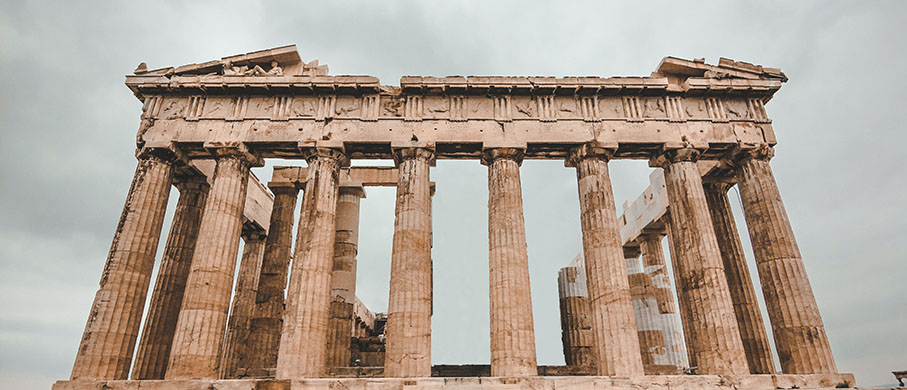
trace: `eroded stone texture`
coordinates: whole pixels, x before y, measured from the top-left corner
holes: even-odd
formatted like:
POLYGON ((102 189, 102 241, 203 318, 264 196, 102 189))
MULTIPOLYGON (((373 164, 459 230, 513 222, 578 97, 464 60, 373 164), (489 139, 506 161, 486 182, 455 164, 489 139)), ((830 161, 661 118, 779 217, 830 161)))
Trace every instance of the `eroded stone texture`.
POLYGON ((127 379, 138 334, 144 306, 171 186, 173 155, 167 151, 152 150, 139 155, 137 168, 117 227, 100 282, 76 357, 71 376, 72 380, 87 379, 127 379))
POLYGON ((176 178, 174 183, 179 191, 179 197, 165 248, 163 253, 137 353, 131 377, 139 380, 154 379, 163 379, 169 359, 170 351, 193 255, 195 250, 202 215, 210 186, 204 177, 176 178))
POLYGON ((488 149, 483 155, 483 164, 488 165, 489 255, 490 310, 491 368, 492 376, 533 376, 537 374, 537 369, 527 249, 519 169, 523 156, 523 150, 510 148, 488 149))
POLYGON ((216 149, 216 165, 214 179, 201 221, 197 245, 193 258, 178 321, 169 363, 165 375, 165 379, 212 379, 218 377, 218 365, 221 355, 225 327, 227 320, 242 224, 242 218, 250 166, 259 162, 245 150, 233 148, 216 149))
POLYGON ((385 375, 389 377, 425 377, 431 375, 431 321, 432 307, 431 220, 430 168, 434 163, 434 152, 427 149, 407 148, 397 150, 395 156, 399 172, 397 189, 389 300, 388 305, 385 375))
POLYGON ((744 211, 776 345, 783 373, 793 374, 832 373, 837 371, 823 323, 805 269, 797 243, 769 163, 774 151, 769 147, 764 145, 744 154, 737 164, 736 174, 744 211))
POLYGON ((588 367, 594 368, 596 351, 594 341, 586 282, 585 266, 581 254, 572 261, 568 267, 561 268, 558 274, 558 286, 563 350, 567 366, 588 367))
POLYGON ((736 316, 750 372, 754 374, 772 374, 776 372, 773 358, 751 278, 727 194, 730 183, 704 183, 704 190, 712 219, 736 316))
POLYGON ((336 230, 334 248, 331 289, 332 298, 326 362, 327 367, 345 367, 350 365, 351 341, 354 313, 354 305, 356 301, 356 281, 359 225, 360 201, 365 195, 362 185, 340 186, 337 204, 336 217, 336 230))
POLYGON ((630 296, 629 285, 607 163, 611 152, 585 145, 572 151, 567 160, 567 164, 576 167, 580 201, 583 244, 592 325, 597 358, 596 363, 598 375, 634 376, 644 374, 640 356, 639 341, 636 332, 636 322, 630 296))
POLYGON ((287 294, 287 301, 278 355, 276 378, 287 379, 324 376, 326 372, 325 361, 331 298, 331 275, 333 260, 335 229, 335 215, 337 202, 340 168, 348 164, 350 160, 342 153, 333 149, 317 148, 306 151, 306 159, 309 165, 307 182, 300 214, 297 241, 287 294))
POLYGON ((269 186, 274 195, 274 201, 269 226, 269 233, 266 239, 261 269, 255 301, 256 307, 251 320, 251 333, 248 340, 249 346, 248 366, 241 375, 255 377, 266 377, 271 370, 276 369, 280 336, 282 330, 284 306, 284 293, 287 283, 287 278, 292 249, 292 225, 299 189, 294 183, 273 183, 269 186))
POLYGON ((223 350, 223 356, 220 363, 220 378, 226 379, 239 377, 238 368, 248 366, 249 352, 248 342, 251 329, 251 319, 255 306, 255 301, 265 246, 265 235, 262 231, 244 230, 242 236, 244 243, 244 248, 237 277, 234 295, 226 332, 223 350))
POLYGON ((749 372, 715 235, 704 193, 701 178, 695 163, 699 152, 690 148, 667 151, 652 162, 664 168, 666 186, 670 203, 671 237, 673 241, 673 264, 681 306, 681 314, 690 363, 701 374, 743 374, 749 372))

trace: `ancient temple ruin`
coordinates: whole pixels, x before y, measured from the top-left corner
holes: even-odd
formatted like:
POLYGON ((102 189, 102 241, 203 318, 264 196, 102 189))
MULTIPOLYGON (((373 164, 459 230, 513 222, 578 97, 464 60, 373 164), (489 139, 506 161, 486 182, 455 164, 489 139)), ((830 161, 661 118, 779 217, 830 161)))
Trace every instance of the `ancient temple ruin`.
POLYGON ((327 66, 302 61, 294 45, 200 63, 152 70, 143 63, 125 81, 144 106, 136 142, 137 167, 69 379, 55 383, 54 389, 95 389, 534 388, 826 388, 854 386, 853 375, 838 373, 795 239, 769 164, 777 140, 764 106, 788 79, 780 70, 722 58, 717 64, 666 57, 649 77, 402 77, 398 86, 383 85, 373 76, 330 76, 327 66), (491 346, 491 366, 433 366, 431 358, 432 280, 432 184, 428 174, 437 159, 477 160, 488 167, 491 346), (519 172, 523 159, 556 159, 577 170, 583 242, 582 257, 560 274, 566 368, 537 365, 519 172), (397 188, 388 313, 374 313, 362 304, 355 291, 360 201, 369 185, 397 188), (776 370, 725 193, 732 184, 739 188, 782 371, 776 370), (646 159, 656 169, 651 187, 618 218, 607 163, 614 159, 646 159), (249 171, 269 158, 305 159, 307 167, 276 167, 266 186, 249 171), (180 195, 160 262, 155 261, 171 185, 180 195), (676 289, 670 283, 660 243, 669 234, 676 289), (394 167, 350 166, 362 159, 393 159, 394 167), (296 238, 292 228, 297 201, 301 203, 296 238), (149 293, 154 267, 159 275, 149 293), (147 294, 151 304, 142 323, 147 294), (240 239, 246 243, 238 265, 240 239))

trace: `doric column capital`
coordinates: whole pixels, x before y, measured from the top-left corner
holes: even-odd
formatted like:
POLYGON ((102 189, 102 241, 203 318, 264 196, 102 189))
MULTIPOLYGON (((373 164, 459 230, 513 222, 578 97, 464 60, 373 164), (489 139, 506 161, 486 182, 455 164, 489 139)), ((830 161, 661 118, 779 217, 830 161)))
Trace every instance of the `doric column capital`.
POLYGON ((339 190, 338 190, 340 194, 346 194, 358 196, 360 198, 365 198, 366 196, 363 185, 360 183, 347 183, 349 184, 339 186, 339 190))
POLYGON ((281 181, 271 181, 267 183, 268 188, 276 195, 278 192, 282 192, 297 193, 300 189, 304 188, 304 181, 294 181, 285 180, 281 181))
POLYGON ((136 158, 140 160, 153 159, 168 163, 172 163, 179 161, 187 162, 188 158, 175 146, 172 143, 165 146, 144 146, 136 150, 136 158))
POLYGON ((241 238, 246 242, 263 240, 267 237, 267 233, 256 225, 245 223, 243 227, 241 234, 241 238))
POLYGON ((718 193, 725 194, 729 191, 730 188, 734 186, 734 182, 728 180, 714 179, 708 179, 704 177, 703 180, 703 186, 705 190, 718 193))
POLYGON ((587 143, 571 149, 568 153, 565 162, 565 166, 570 167, 575 167, 579 161, 589 158, 594 158, 606 161, 609 161, 613 156, 615 149, 613 148, 608 148, 597 145, 591 143, 587 143))
POLYGON ((739 166, 743 162, 753 159, 757 160, 768 161, 774 156, 774 151, 773 147, 767 144, 758 144, 756 145, 738 146, 731 154, 729 163, 735 166, 739 166))
POLYGON ((260 157, 257 153, 251 152, 244 142, 205 142, 204 147, 215 159, 228 158, 239 158, 251 167, 260 167, 264 165, 264 159, 260 157))
POLYGON ((200 175, 175 175, 173 179, 173 185, 182 193, 185 191, 207 191, 210 187, 207 177, 200 175))
POLYGON ((436 160, 436 156, 433 149, 417 147, 408 147, 406 148, 395 148, 393 151, 393 155, 395 163, 395 166, 399 167, 400 162, 411 159, 418 159, 428 161, 431 166, 435 166, 436 160))
POLYGON ((482 165, 490 165, 491 162, 498 159, 509 159, 514 161, 519 165, 521 164, 523 159, 525 150, 521 148, 515 148, 504 147, 500 148, 494 148, 484 149, 481 158, 482 165))
POLYGON ((658 167, 665 168, 669 165, 674 163, 687 161, 692 162, 697 162, 701 154, 700 150, 688 146, 682 148, 666 150, 650 159, 649 165, 652 167, 658 167))
POLYGON ((335 160, 341 168, 348 167, 350 164, 350 159, 343 151, 336 149, 321 147, 305 148, 302 151, 303 156, 307 162, 311 165, 312 162, 318 159, 325 160, 335 160))

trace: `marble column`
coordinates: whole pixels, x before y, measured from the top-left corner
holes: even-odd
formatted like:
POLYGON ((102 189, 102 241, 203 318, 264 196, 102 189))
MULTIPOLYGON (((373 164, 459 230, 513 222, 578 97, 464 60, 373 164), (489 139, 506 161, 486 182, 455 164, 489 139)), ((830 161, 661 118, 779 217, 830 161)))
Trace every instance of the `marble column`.
POLYGON ((249 356, 245 376, 258 378, 272 376, 277 364, 278 350, 282 327, 285 301, 284 297, 292 251, 292 227, 299 189, 299 183, 283 182, 270 182, 269 187, 274 195, 274 201, 270 218, 268 235, 266 239, 261 269, 255 301, 256 305, 251 322, 251 333, 249 337, 249 356))
POLYGON ((583 235, 583 248, 593 332, 595 341, 597 374, 603 376, 635 376, 644 374, 640 351, 636 320, 631 300, 628 277, 608 168, 611 150, 584 145, 572 150, 565 163, 576 168, 581 211, 580 215, 583 235))
POLYGON ((523 156, 523 150, 512 148, 493 148, 483 152, 482 163, 488 166, 489 254, 491 366, 491 376, 537 376, 537 364, 527 251, 519 169, 523 156))
POLYGON ((652 164, 664 168, 671 223, 671 236, 676 257, 673 261, 678 293, 681 304, 681 313, 691 367, 696 367, 699 374, 720 375, 741 375, 749 372, 714 230, 696 162, 699 152, 691 148, 669 150, 652 160, 652 164))
POLYGON ((163 379, 169 359, 172 342, 195 247, 202 216, 210 186, 204 176, 188 178, 176 178, 174 182, 179 191, 179 197, 165 248, 163 253, 137 353, 131 379, 140 380, 163 379))
POLYGON ((746 262, 745 256, 727 194, 728 189, 733 185, 726 183, 709 182, 704 184, 704 190, 722 259, 731 297, 749 368, 751 374, 772 374, 776 372, 771 350, 758 304, 755 291, 746 262))
POLYGON ((237 277, 231 310, 227 325, 223 350, 223 356, 220 363, 220 378, 225 379, 239 378, 238 369, 247 369, 249 357, 249 337, 251 330, 251 319, 255 306, 255 301, 264 253, 266 235, 264 231, 243 228, 242 237, 244 244, 244 248, 237 277))
POLYGON ((104 268, 100 282, 75 360, 71 376, 72 380, 108 379, 115 380, 127 379, 137 338, 166 209, 173 173, 173 153, 165 150, 152 149, 139 153, 137 166, 104 268))
POLYGON ((385 377, 427 377, 431 376, 431 234, 431 223, 430 166, 434 164, 434 151, 415 147, 395 150, 395 161, 398 169, 393 246, 391 262, 391 274, 386 338, 385 377))
POLYGON ((227 320, 242 224, 242 219, 251 165, 260 164, 260 160, 251 155, 245 148, 219 148, 212 150, 216 161, 214 179, 204 211, 199 232, 196 250, 194 254, 177 325, 165 379, 217 379, 225 328, 227 320))
POLYGON ((674 365, 679 368, 684 368, 689 366, 686 349, 680 324, 680 319, 673 295, 674 287, 669 277, 661 242, 664 236, 660 234, 645 234, 640 241, 640 248, 642 263, 642 269, 648 276, 651 285, 654 290, 653 294, 657 305, 657 313, 661 319, 659 323, 663 334, 665 350, 664 356, 666 364, 674 365))
POLYGON ((823 323, 810 285, 796 240, 768 160, 773 156, 773 149, 764 145, 752 150, 744 152, 737 163, 736 174, 746 220, 753 247, 764 296, 782 369, 785 374, 806 374, 833 373, 837 371, 823 323))
POLYGON ((350 367, 351 353, 351 341, 353 325, 353 312, 356 299, 356 280, 360 206, 360 200, 366 196, 362 185, 350 185, 340 187, 337 201, 335 234, 331 289, 332 300, 326 362, 327 367, 350 367))
POLYGON ((577 367, 595 367, 595 352, 594 337, 592 331, 591 315, 589 306, 584 263, 575 261, 570 266, 561 268, 558 274, 558 287, 563 349, 566 365, 577 367))
POLYGON ((279 348, 276 375, 277 379, 288 379, 322 377, 326 375, 326 349, 331 299, 331 274, 333 261, 335 230, 335 220, 340 168, 349 164, 349 160, 341 151, 325 148, 316 148, 306 151, 308 175, 299 222, 295 252, 287 294, 287 302, 279 348))

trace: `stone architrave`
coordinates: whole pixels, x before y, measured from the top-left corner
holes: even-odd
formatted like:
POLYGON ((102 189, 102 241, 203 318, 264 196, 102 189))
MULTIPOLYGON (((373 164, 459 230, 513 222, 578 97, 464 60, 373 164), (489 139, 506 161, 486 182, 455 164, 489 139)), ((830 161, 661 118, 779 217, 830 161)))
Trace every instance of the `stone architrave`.
POLYGON ((512 148, 495 148, 486 150, 482 157, 482 163, 488 166, 489 255, 490 309, 491 370, 491 376, 537 376, 537 364, 527 251, 519 169, 523 158, 523 150, 512 148))
POLYGON ((580 203, 584 253, 589 299, 596 353, 596 365, 598 376, 635 376, 644 374, 640 351, 636 321, 630 295, 630 289, 607 163, 612 151, 586 144, 571 151, 566 161, 566 165, 576 167, 580 203))
POLYGON ((173 182, 179 191, 179 197, 165 248, 163 253, 137 353, 132 373, 132 379, 140 380, 163 379, 167 365, 185 288, 195 248, 202 216, 210 187, 205 178, 200 176, 188 178, 178 178, 173 182))
POLYGON ((356 282, 359 224, 360 201, 365 195, 362 185, 347 185, 339 188, 336 212, 336 224, 332 273, 331 280, 331 294, 332 298, 331 307, 330 328, 328 338, 326 362, 328 368, 350 366, 351 354, 351 339, 354 316, 354 307, 356 300, 356 282))
POLYGON ((671 238, 674 242, 673 249, 676 257, 672 260, 681 304, 681 314, 691 367, 696 367, 698 374, 723 375, 741 375, 749 372, 743 347, 713 226, 704 193, 700 174, 695 162, 700 154, 697 150, 690 148, 668 150, 652 160, 653 165, 664 167, 665 181, 669 203, 671 226, 671 238))
POLYGON ((248 343, 251 330, 251 318, 253 314, 264 251, 266 234, 262 231, 248 229, 244 229, 242 236, 244 247, 236 282, 235 290, 224 342, 223 355, 220 364, 220 378, 224 379, 239 378, 237 370, 248 366, 250 348, 248 343))
POLYGON ((219 372, 219 365, 230 303, 231 293, 243 221, 242 218, 251 165, 260 165, 262 161, 243 147, 212 148, 216 161, 214 178, 202 218, 196 250, 194 254, 181 308, 165 379, 217 379, 219 372))
POLYGON ((431 377, 431 324, 432 302, 431 219, 430 166, 434 164, 434 152, 423 148, 405 148, 396 150, 395 161, 398 168, 393 246, 391 262, 391 275, 388 308, 385 371, 385 377, 431 377))
POLYGON ((756 297, 755 291, 746 262, 744 253, 732 212, 727 193, 732 184, 720 182, 704 183, 704 191, 713 223, 736 316, 750 372, 754 374, 772 374, 776 373, 773 357, 756 297))
POLYGON ((265 246, 255 301, 256 306, 250 324, 248 367, 239 367, 245 370, 244 375, 258 378, 273 375, 272 369, 276 369, 279 345, 282 328, 285 301, 284 296, 292 251, 292 227, 299 189, 295 183, 272 183, 268 185, 274 195, 274 200, 269 225, 269 232, 265 242, 265 246))
POLYGON ((338 193, 340 168, 349 164, 349 160, 341 151, 325 148, 314 148, 306 151, 306 159, 309 166, 307 172, 308 176, 300 215, 294 259, 292 263, 282 332, 279 345, 276 378, 281 379, 309 378, 326 376, 326 355, 331 299, 331 276, 333 260, 335 235, 335 217, 338 193))
POLYGON ((774 150, 765 144, 754 149, 743 152, 736 164, 736 175, 759 275, 782 371, 786 374, 813 374, 836 373, 837 369, 815 298, 812 291, 794 234, 769 163, 774 150))
POLYGON ((76 357, 71 376, 71 380, 85 380, 96 379, 123 380, 127 379, 137 338, 164 218, 172 180, 174 155, 172 151, 161 149, 142 150, 138 157, 138 163, 112 243, 100 282, 76 357))

